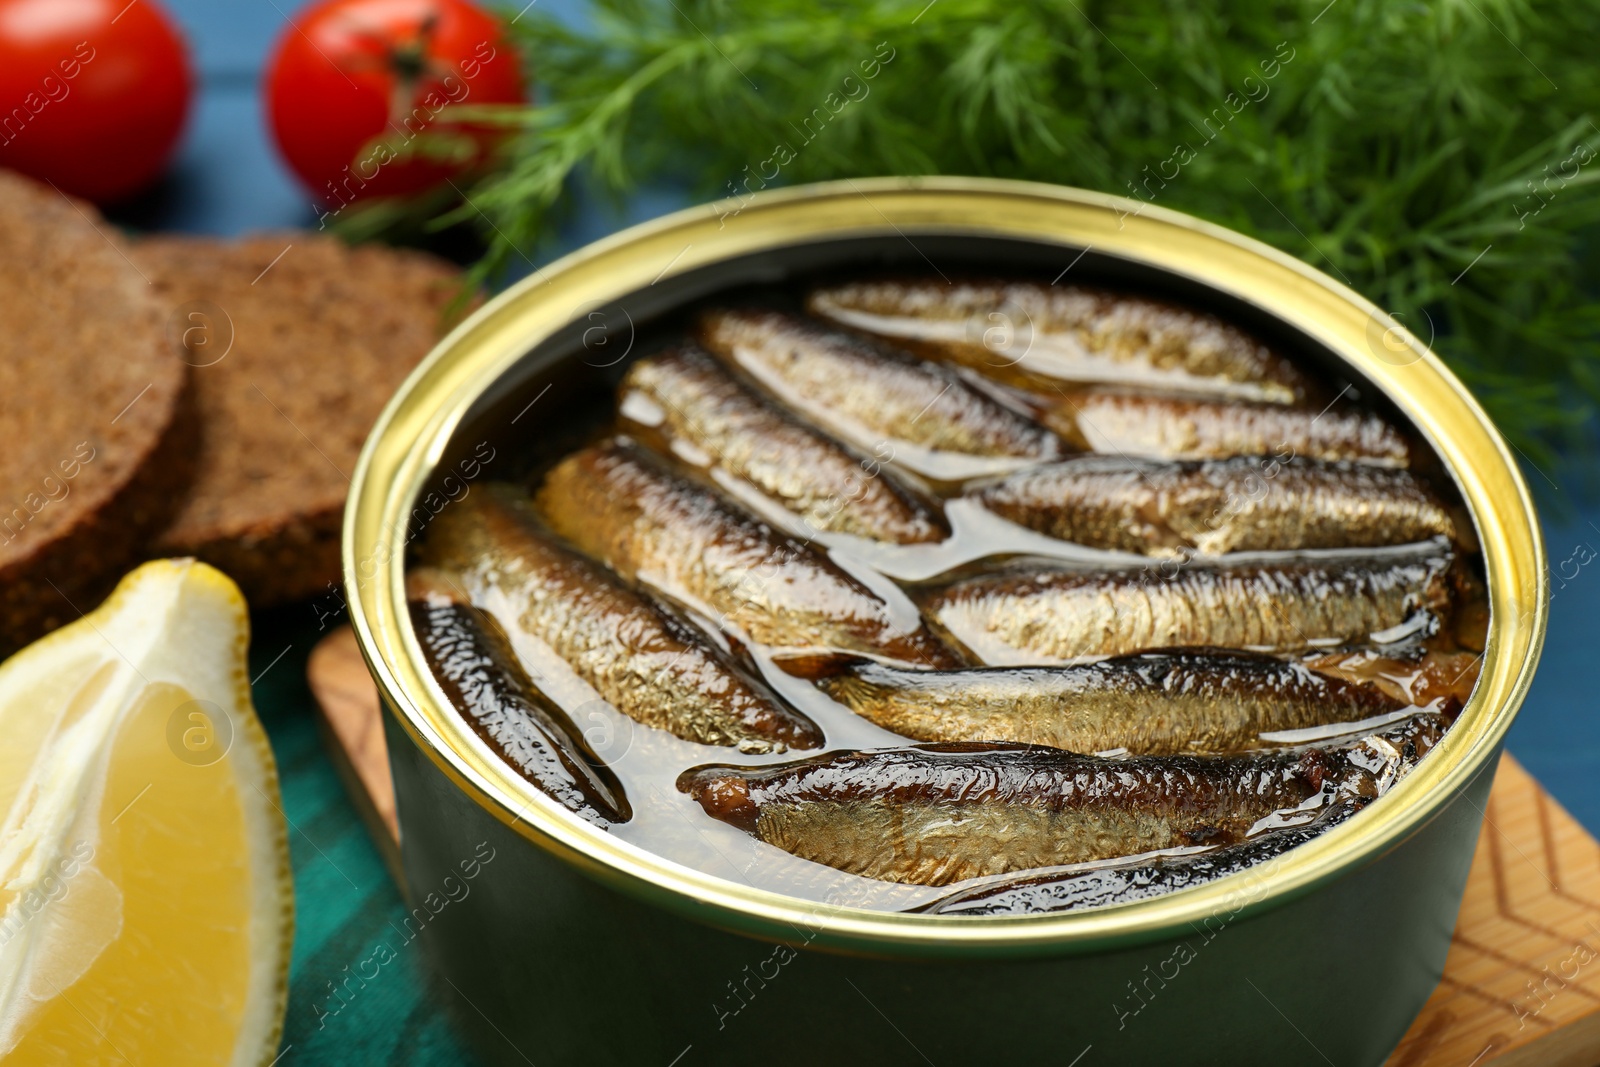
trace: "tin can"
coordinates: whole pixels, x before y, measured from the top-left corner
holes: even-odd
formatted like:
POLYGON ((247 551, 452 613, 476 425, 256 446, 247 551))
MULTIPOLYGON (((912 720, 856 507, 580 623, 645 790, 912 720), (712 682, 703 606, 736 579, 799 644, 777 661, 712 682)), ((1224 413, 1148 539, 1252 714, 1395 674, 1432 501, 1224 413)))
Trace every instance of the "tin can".
POLYGON ((443 340, 385 408, 356 469, 342 540, 352 622, 384 700, 411 920, 436 966, 440 989, 487 1061, 506 1064, 811 1064, 826 1058, 888 1065, 1028 1060, 1051 1064, 1381 1063, 1439 980, 1503 738, 1532 680, 1549 604, 1545 559, 1531 498, 1509 451, 1476 402, 1405 323, 1309 267, 1257 242, 1181 214, 1091 192, 1037 184, 942 178, 868 180, 793 188, 678 213, 607 238, 544 268, 486 305, 443 340), (944 275, 1021 267, 1089 282, 1151 286, 1276 338, 1353 383, 1427 442, 1459 489, 1480 540, 1492 619, 1479 681, 1458 722, 1418 769, 1361 815, 1271 862, 1204 886, 1124 906, 1051 916, 981 919, 880 912, 799 900, 678 866, 566 815, 508 767, 486 755, 432 678, 408 623, 403 586, 405 550, 431 517, 482 479, 502 476, 513 442, 560 437, 564 366, 617 375, 642 333, 690 301, 752 282, 895 265, 944 275), (482 426, 517 427, 522 437, 477 437, 482 426))

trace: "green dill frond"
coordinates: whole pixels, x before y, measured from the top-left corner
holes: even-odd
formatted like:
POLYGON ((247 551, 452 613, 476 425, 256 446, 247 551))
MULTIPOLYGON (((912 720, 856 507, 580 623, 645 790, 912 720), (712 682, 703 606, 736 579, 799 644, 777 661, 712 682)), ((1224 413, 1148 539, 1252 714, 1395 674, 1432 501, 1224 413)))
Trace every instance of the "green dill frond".
POLYGON ((1078 0, 878 0, 594 0, 592 24, 580 31, 530 8, 512 28, 539 79, 539 103, 498 116, 517 131, 503 164, 474 186, 445 222, 475 221, 490 246, 477 277, 492 278, 512 260, 534 255, 573 173, 616 195, 663 176, 693 182, 709 198, 751 186, 886 174, 957 173, 1032 179, 1093 188, 1196 214, 1262 239, 1336 276, 1408 325, 1427 323, 1437 349, 1467 381, 1518 448, 1539 464, 1594 424, 1600 405, 1600 313, 1584 258, 1600 219, 1600 67, 1588 54, 1600 33, 1600 5, 1532 6, 1522 0, 1235 2, 1220 8, 1154 0, 1122 6, 1078 0))

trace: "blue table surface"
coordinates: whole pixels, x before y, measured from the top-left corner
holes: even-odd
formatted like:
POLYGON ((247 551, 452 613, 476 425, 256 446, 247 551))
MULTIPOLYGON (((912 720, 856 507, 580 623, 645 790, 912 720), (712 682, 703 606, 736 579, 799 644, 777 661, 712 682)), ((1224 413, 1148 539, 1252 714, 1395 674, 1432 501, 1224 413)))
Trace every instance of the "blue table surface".
MULTIPOLYGON (((286 794, 300 911, 283 1063, 465 1062, 447 1023, 428 1007, 425 967, 411 959, 403 978, 346 1007, 330 1000, 323 986, 364 955, 400 902, 319 747, 303 673, 305 656, 318 634, 304 607, 257 617, 253 675, 265 669, 256 693, 286 778, 297 782, 295 795, 286 794), (404 1019, 389 1037, 373 1041, 370 1026, 381 1019, 404 1019), (330 931, 355 923, 355 934, 332 938, 330 931), (355 917, 372 916, 366 934, 355 917)), ((162 196, 140 209, 139 224, 192 233, 231 234, 267 228, 315 225, 313 204, 277 159, 263 120, 257 80, 268 51, 287 27, 284 13, 300 5, 269 0, 165 0, 187 36, 201 86, 177 161, 162 196)), ((1510 735, 1510 750, 1589 829, 1600 832, 1600 721, 1595 715, 1594 634, 1588 628, 1600 611, 1600 567, 1579 565, 1600 551, 1600 503, 1576 491, 1580 478, 1592 480, 1596 456, 1570 457, 1565 471, 1524 468, 1542 498, 1554 596, 1543 658, 1533 689, 1510 735)), ((684 205, 684 197, 669 190, 639 196, 618 211, 585 205, 564 224, 545 260, 627 225, 684 205)), ((579 3, 545 0, 544 8, 581 18, 579 3)))

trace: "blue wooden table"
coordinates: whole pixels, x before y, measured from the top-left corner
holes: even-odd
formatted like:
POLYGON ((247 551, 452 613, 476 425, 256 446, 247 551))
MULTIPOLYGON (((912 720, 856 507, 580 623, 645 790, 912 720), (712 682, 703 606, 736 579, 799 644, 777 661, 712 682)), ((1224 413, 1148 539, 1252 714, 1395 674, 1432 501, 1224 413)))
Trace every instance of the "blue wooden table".
MULTIPOLYGON (((303 606, 257 615, 252 655, 257 702, 271 736, 284 782, 284 807, 290 819, 298 918, 282 1064, 459 1064, 472 1062, 435 1006, 424 961, 399 932, 402 904, 320 746, 304 676, 305 658, 319 634, 313 609, 303 606), (398 956, 363 985, 345 980, 385 942, 398 956)), ((274 41, 287 29, 284 13, 300 5, 284 0, 165 0, 186 33, 201 85, 178 162, 161 196, 139 208, 137 223, 157 228, 218 234, 315 224, 313 205, 278 161, 265 128, 258 88, 259 72, 274 41)), ((1562 470, 1524 469, 1544 502, 1554 596, 1549 635, 1536 685, 1511 734, 1510 749, 1583 824, 1600 831, 1600 724, 1594 668, 1600 600, 1600 566, 1579 563, 1600 555, 1600 505, 1579 490, 1579 481, 1593 479, 1597 456, 1571 456, 1562 470)), ((683 205, 683 197, 665 191, 636 198, 621 213, 585 208, 568 221, 545 257, 567 251, 625 225, 683 205)), ((545 8, 578 15, 576 0, 542 0, 545 8)))

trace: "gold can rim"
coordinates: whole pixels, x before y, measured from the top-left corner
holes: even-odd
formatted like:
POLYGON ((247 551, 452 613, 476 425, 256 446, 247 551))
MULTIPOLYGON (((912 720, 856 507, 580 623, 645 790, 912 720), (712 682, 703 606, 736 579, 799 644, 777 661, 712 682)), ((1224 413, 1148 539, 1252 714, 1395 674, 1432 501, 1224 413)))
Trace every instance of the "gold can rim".
POLYGON ((687 208, 595 242, 536 272, 487 303, 440 342, 384 408, 359 458, 344 519, 342 551, 351 622, 378 687, 400 725, 438 768, 479 805, 529 840, 614 888, 697 920, 758 937, 856 952, 953 957, 1078 953, 1155 939, 1227 914, 1229 921, 1297 897, 1390 849, 1456 799, 1491 763, 1531 683, 1546 629, 1549 595, 1545 552, 1532 498, 1507 445, 1463 385, 1423 343, 1382 310, 1327 275, 1267 245, 1202 220, 1143 202, 1060 186, 989 179, 942 177, 861 179, 763 191, 737 204, 687 208), (405 609, 403 563, 409 516, 449 437, 482 393, 534 346, 581 315, 668 277, 763 249, 847 237, 908 235, 912 233, 1012 238, 1111 255, 1197 282, 1286 322, 1364 373, 1421 432, 1456 482, 1479 530, 1492 620, 1478 684, 1456 724, 1432 755, 1361 816, 1246 872, 1161 897, 1079 913, 982 919, 889 912, 818 903, 735 883, 671 862, 569 816, 506 765, 482 751, 425 666, 405 609), (1371 339, 1376 325, 1387 349, 1405 358, 1379 358, 1371 339))

